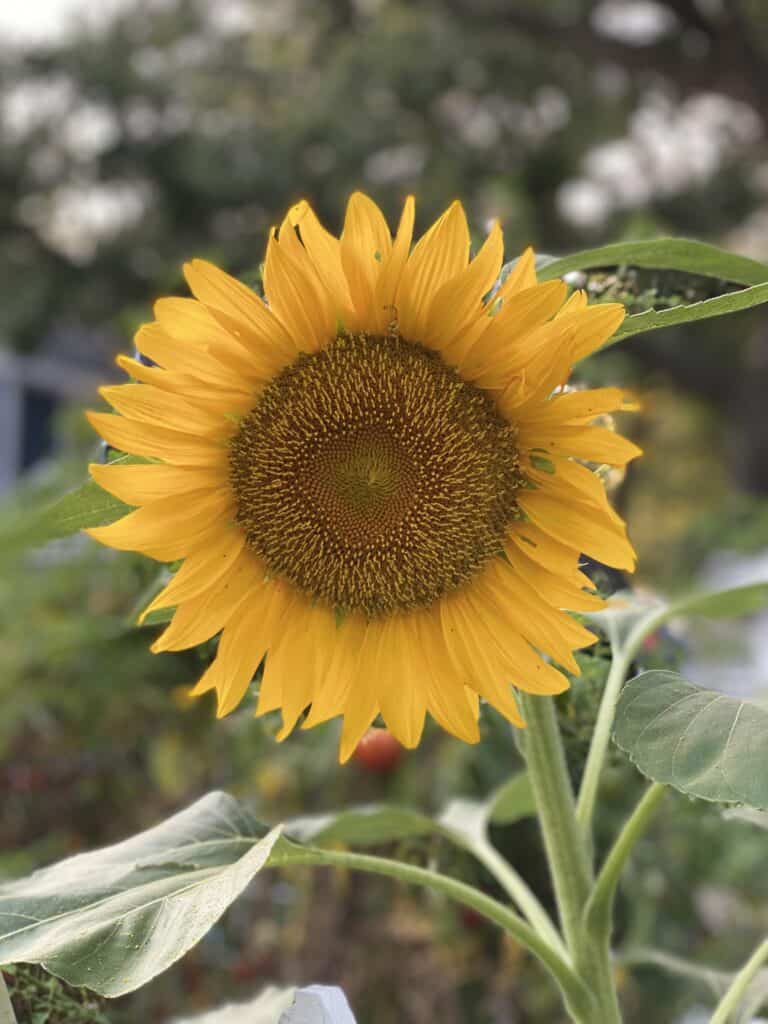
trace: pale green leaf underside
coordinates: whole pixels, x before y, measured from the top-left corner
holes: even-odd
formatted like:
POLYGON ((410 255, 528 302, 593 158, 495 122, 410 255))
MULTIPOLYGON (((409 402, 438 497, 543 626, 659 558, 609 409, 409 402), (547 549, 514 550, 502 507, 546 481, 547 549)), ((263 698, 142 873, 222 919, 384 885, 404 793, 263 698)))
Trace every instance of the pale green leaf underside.
MULTIPOLYGON (((139 987, 170 966, 204 936, 260 869, 269 864, 283 866, 305 857, 299 842, 364 846, 429 835, 441 835, 467 846, 478 814, 483 823, 493 815, 498 793, 487 803, 466 800, 451 825, 409 809, 381 805, 356 808, 336 814, 300 818, 286 824, 285 832, 293 841, 281 837, 283 826, 268 831, 238 802, 224 793, 212 793, 158 826, 111 847, 73 857, 21 880, 0 885, 0 963, 33 962, 74 985, 83 985, 108 996, 119 996, 139 987)), ((525 814, 529 798, 519 776, 503 789, 503 821, 525 814)))
POLYGON ((266 863, 279 837, 280 828, 269 831, 252 819, 234 799, 222 793, 212 793, 158 826, 114 846, 73 857, 22 880, 0 886, 0 963, 34 962, 73 985, 86 986, 108 996, 118 996, 138 988, 172 964, 199 941, 266 863))
POLYGON ((293 1004, 296 988, 277 988, 271 986, 253 999, 220 1007, 204 1013, 175 1019, 169 1024, 276 1024, 281 1018, 281 1014, 293 1004))
POLYGON ((618 704, 615 728, 615 740, 642 772, 653 780, 670 785, 691 796, 712 801, 744 804, 757 809, 768 809, 768 774, 762 769, 768 762, 768 708, 755 702, 699 688, 671 671, 650 671, 641 674, 625 686, 618 704))

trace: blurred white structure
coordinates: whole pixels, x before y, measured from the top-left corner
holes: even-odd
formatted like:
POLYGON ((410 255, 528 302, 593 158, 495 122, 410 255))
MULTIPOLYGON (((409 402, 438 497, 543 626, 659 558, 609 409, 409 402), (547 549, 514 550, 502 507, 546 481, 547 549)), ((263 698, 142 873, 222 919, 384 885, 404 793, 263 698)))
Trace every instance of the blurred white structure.
POLYGON ((58 407, 68 404, 82 405, 94 400, 98 386, 115 377, 115 371, 108 356, 110 351, 106 338, 79 331, 59 331, 51 335, 34 355, 18 354, 0 346, 0 494, 10 489, 20 475, 54 452, 54 418, 58 407))

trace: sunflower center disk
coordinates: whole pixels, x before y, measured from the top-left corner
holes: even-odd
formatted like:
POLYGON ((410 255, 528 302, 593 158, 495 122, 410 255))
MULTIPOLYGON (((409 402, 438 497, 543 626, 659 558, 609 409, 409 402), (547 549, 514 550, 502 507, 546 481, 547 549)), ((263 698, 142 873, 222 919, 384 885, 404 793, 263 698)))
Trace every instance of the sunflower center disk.
POLYGON ((506 526, 519 514, 515 494, 522 482, 513 426, 502 419, 489 396, 463 379, 434 353, 398 337, 360 336, 341 335, 319 353, 302 355, 269 383, 230 444, 230 474, 237 501, 237 520, 251 545, 274 574, 285 577, 310 596, 342 611, 359 611, 372 616, 428 605, 469 578, 490 558, 501 553, 506 526))

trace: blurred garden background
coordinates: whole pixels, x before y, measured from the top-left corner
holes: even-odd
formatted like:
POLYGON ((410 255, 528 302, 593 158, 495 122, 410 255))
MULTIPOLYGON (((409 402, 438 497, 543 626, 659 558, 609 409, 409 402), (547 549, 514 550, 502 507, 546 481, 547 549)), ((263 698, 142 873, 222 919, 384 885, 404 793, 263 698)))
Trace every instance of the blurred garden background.
MULTIPOLYGON (((477 240, 495 216, 502 220, 510 258, 527 245, 557 255, 607 241, 691 235, 768 262, 768 8, 763 0, 427 0, 30 0, 0 7, 0 704, 0 876, 10 876, 136 832, 216 786, 252 799, 266 821, 376 799, 435 808, 453 794, 485 794, 516 767, 508 729, 488 713, 481 746, 472 749, 429 729, 424 745, 389 765, 337 764, 335 723, 274 744, 275 721, 252 719, 253 704, 217 723, 207 698, 193 705, 185 694, 207 652, 150 655, 151 630, 133 624, 157 569, 78 537, 20 557, 6 538, 33 504, 79 483, 100 448, 81 416, 99 384, 118 377, 113 361, 161 294, 183 294, 182 261, 205 256, 256 286, 267 233, 289 204, 306 196, 332 230, 339 228, 348 192, 362 187, 395 221, 405 194, 415 193, 421 230, 455 197, 464 199, 477 240)), ((21 972, 14 996, 37 1024, 162 1022, 253 993, 269 982, 343 985, 361 1024, 521 1024, 560 1021, 557 999, 534 964, 479 919, 382 881, 297 869, 265 873, 196 950, 141 992, 106 1005, 51 984, 42 972, 21 972)), ((590 360, 580 372, 591 383, 628 383, 643 397, 643 412, 621 424, 647 451, 615 492, 640 556, 636 585, 670 594, 692 585, 768 580, 768 319, 758 310, 633 339, 590 360)), ((735 823, 724 837, 718 810, 673 796, 635 857, 619 916, 619 946, 631 953, 652 942, 701 962, 738 964, 768 925, 765 834, 735 823), (662 902, 668 912, 661 933, 652 909, 662 902)), ((757 643, 768 619, 657 636, 643 653, 643 665, 687 664, 692 680, 746 694, 768 686, 768 656, 757 643)), ((620 299, 636 310, 704 299, 730 286, 707 279, 619 269, 578 278, 596 299, 620 299)), ((646 964, 623 979, 628 1021, 695 1021, 696 987, 646 964)), ((578 774, 605 662, 599 648, 582 657, 584 675, 561 705, 573 773, 578 774)), ((548 901, 534 825, 520 820, 494 837, 548 901)), ((607 829, 624 813, 641 782, 617 752, 600 809, 607 829)), ((436 844, 430 855, 495 890, 480 868, 436 844)))

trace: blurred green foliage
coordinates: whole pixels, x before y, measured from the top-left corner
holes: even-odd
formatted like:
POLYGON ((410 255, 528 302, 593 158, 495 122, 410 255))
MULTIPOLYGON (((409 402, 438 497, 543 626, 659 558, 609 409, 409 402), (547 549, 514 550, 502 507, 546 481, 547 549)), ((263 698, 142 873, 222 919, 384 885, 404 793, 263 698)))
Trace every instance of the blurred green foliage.
MULTIPOLYGON (((644 42, 601 30, 601 9, 636 6, 578 0, 437 0, 416 4, 384 0, 163 0, 139 0, 94 27, 28 49, 5 47, 0 58, 0 343, 23 353, 40 347, 56 327, 96 328, 94 347, 122 349, 158 294, 183 290, 179 265, 190 256, 207 256, 255 284, 268 229, 300 195, 311 199, 330 228, 338 228, 350 189, 370 191, 393 222, 406 192, 417 193, 421 228, 457 195, 464 199, 477 237, 490 216, 502 217, 510 256, 528 242, 553 253, 615 239, 681 232, 737 245, 733 230, 753 223, 765 205, 766 21, 761 0, 721 5, 665 0, 669 27, 644 42), (741 142, 720 126, 720 158, 708 168, 694 150, 695 174, 673 188, 657 183, 640 204, 613 202, 606 217, 590 226, 565 215, 562 187, 585 174, 596 147, 628 138, 661 97, 670 136, 684 134, 691 101, 715 93, 747 107, 758 128, 741 142)), ((147 649, 156 630, 134 628, 135 610, 155 578, 156 567, 78 539, 58 543, 22 561, 1 558, 0 874, 12 874, 138 831, 213 786, 251 797, 268 820, 380 799, 435 809, 450 795, 484 795, 516 769, 508 726, 492 713, 483 714, 483 743, 471 749, 429 727, 422 745, 387 776, 336 764, 336 722, 275 744, 276 722, 253 719, 254 702, 220 722, 207 698, 190 705, 185 690, 201 673, 208 651, 152 656, 147 649)), ((296 870, 264 876, 200 946, 149 988, 84 1018, 43 974, 20 972, 25 999, 61 998, 60 1015, 45 1024, 156 1021, 249 994, 267 981, 342 983, 362 1024, 559 1021, 557 1002, 534 965, 479 920, 384 882, 296 870)), ((634 383, 646 406, 631 428, 646 451, 617 495, 639 549, 643 579, 671 588, 693 578, 714 546, 754 552, 768 546, 768 424, 764 407, 768 370, 764 312, 634 340, 588 362, 580 373, 594 383, 634 383)), ((717 810, 672 796, 634 859, 619 909, 620 948, 657 943, 678 954, 734 965, 767 923, 763 835, 740 824, 724 827, 717 810)), ((729 284, 627 269, 589 274, 585 282, 594 300, 626 301, 634 313, 718 294, 729 284)), ((579 776, 607 662, 604 644, 579 657, 582 675, 558 702, 573 776, 579 776)), ((0 523, 80 482, 91 442, 71 421, 59 429, 60 461, 23 485, 0 515, 0 523)), ((673 1021, 692 998, 689 986, 645 967, 623 983, 629 1021, 673 1021)), ((642 786, 635 772, 615 753, 601 794, 599 847, 615 829, 642 786)), ((547 903, 551 898, 534 824, 526 820, 493 835, 547 903)), ((436 841, 427 851, 444 866, 495 891, 480 866, 436 841)), ((682 651, 667 635, 643 653, 643 667, 675 663, 682 651)), ((658 167, 642 152, 652 184, 658 167)), ((398 851, 422 859, 422 844, 398 851)))
POLYGON ((33 1024, 109 1024, 109 1019, 102 1011, 103 1001, 86 990, 73 989, 35 965, 14 965, 3 968, 3 973, 12 996, 14 1009, 19 1020, 33 1024))

